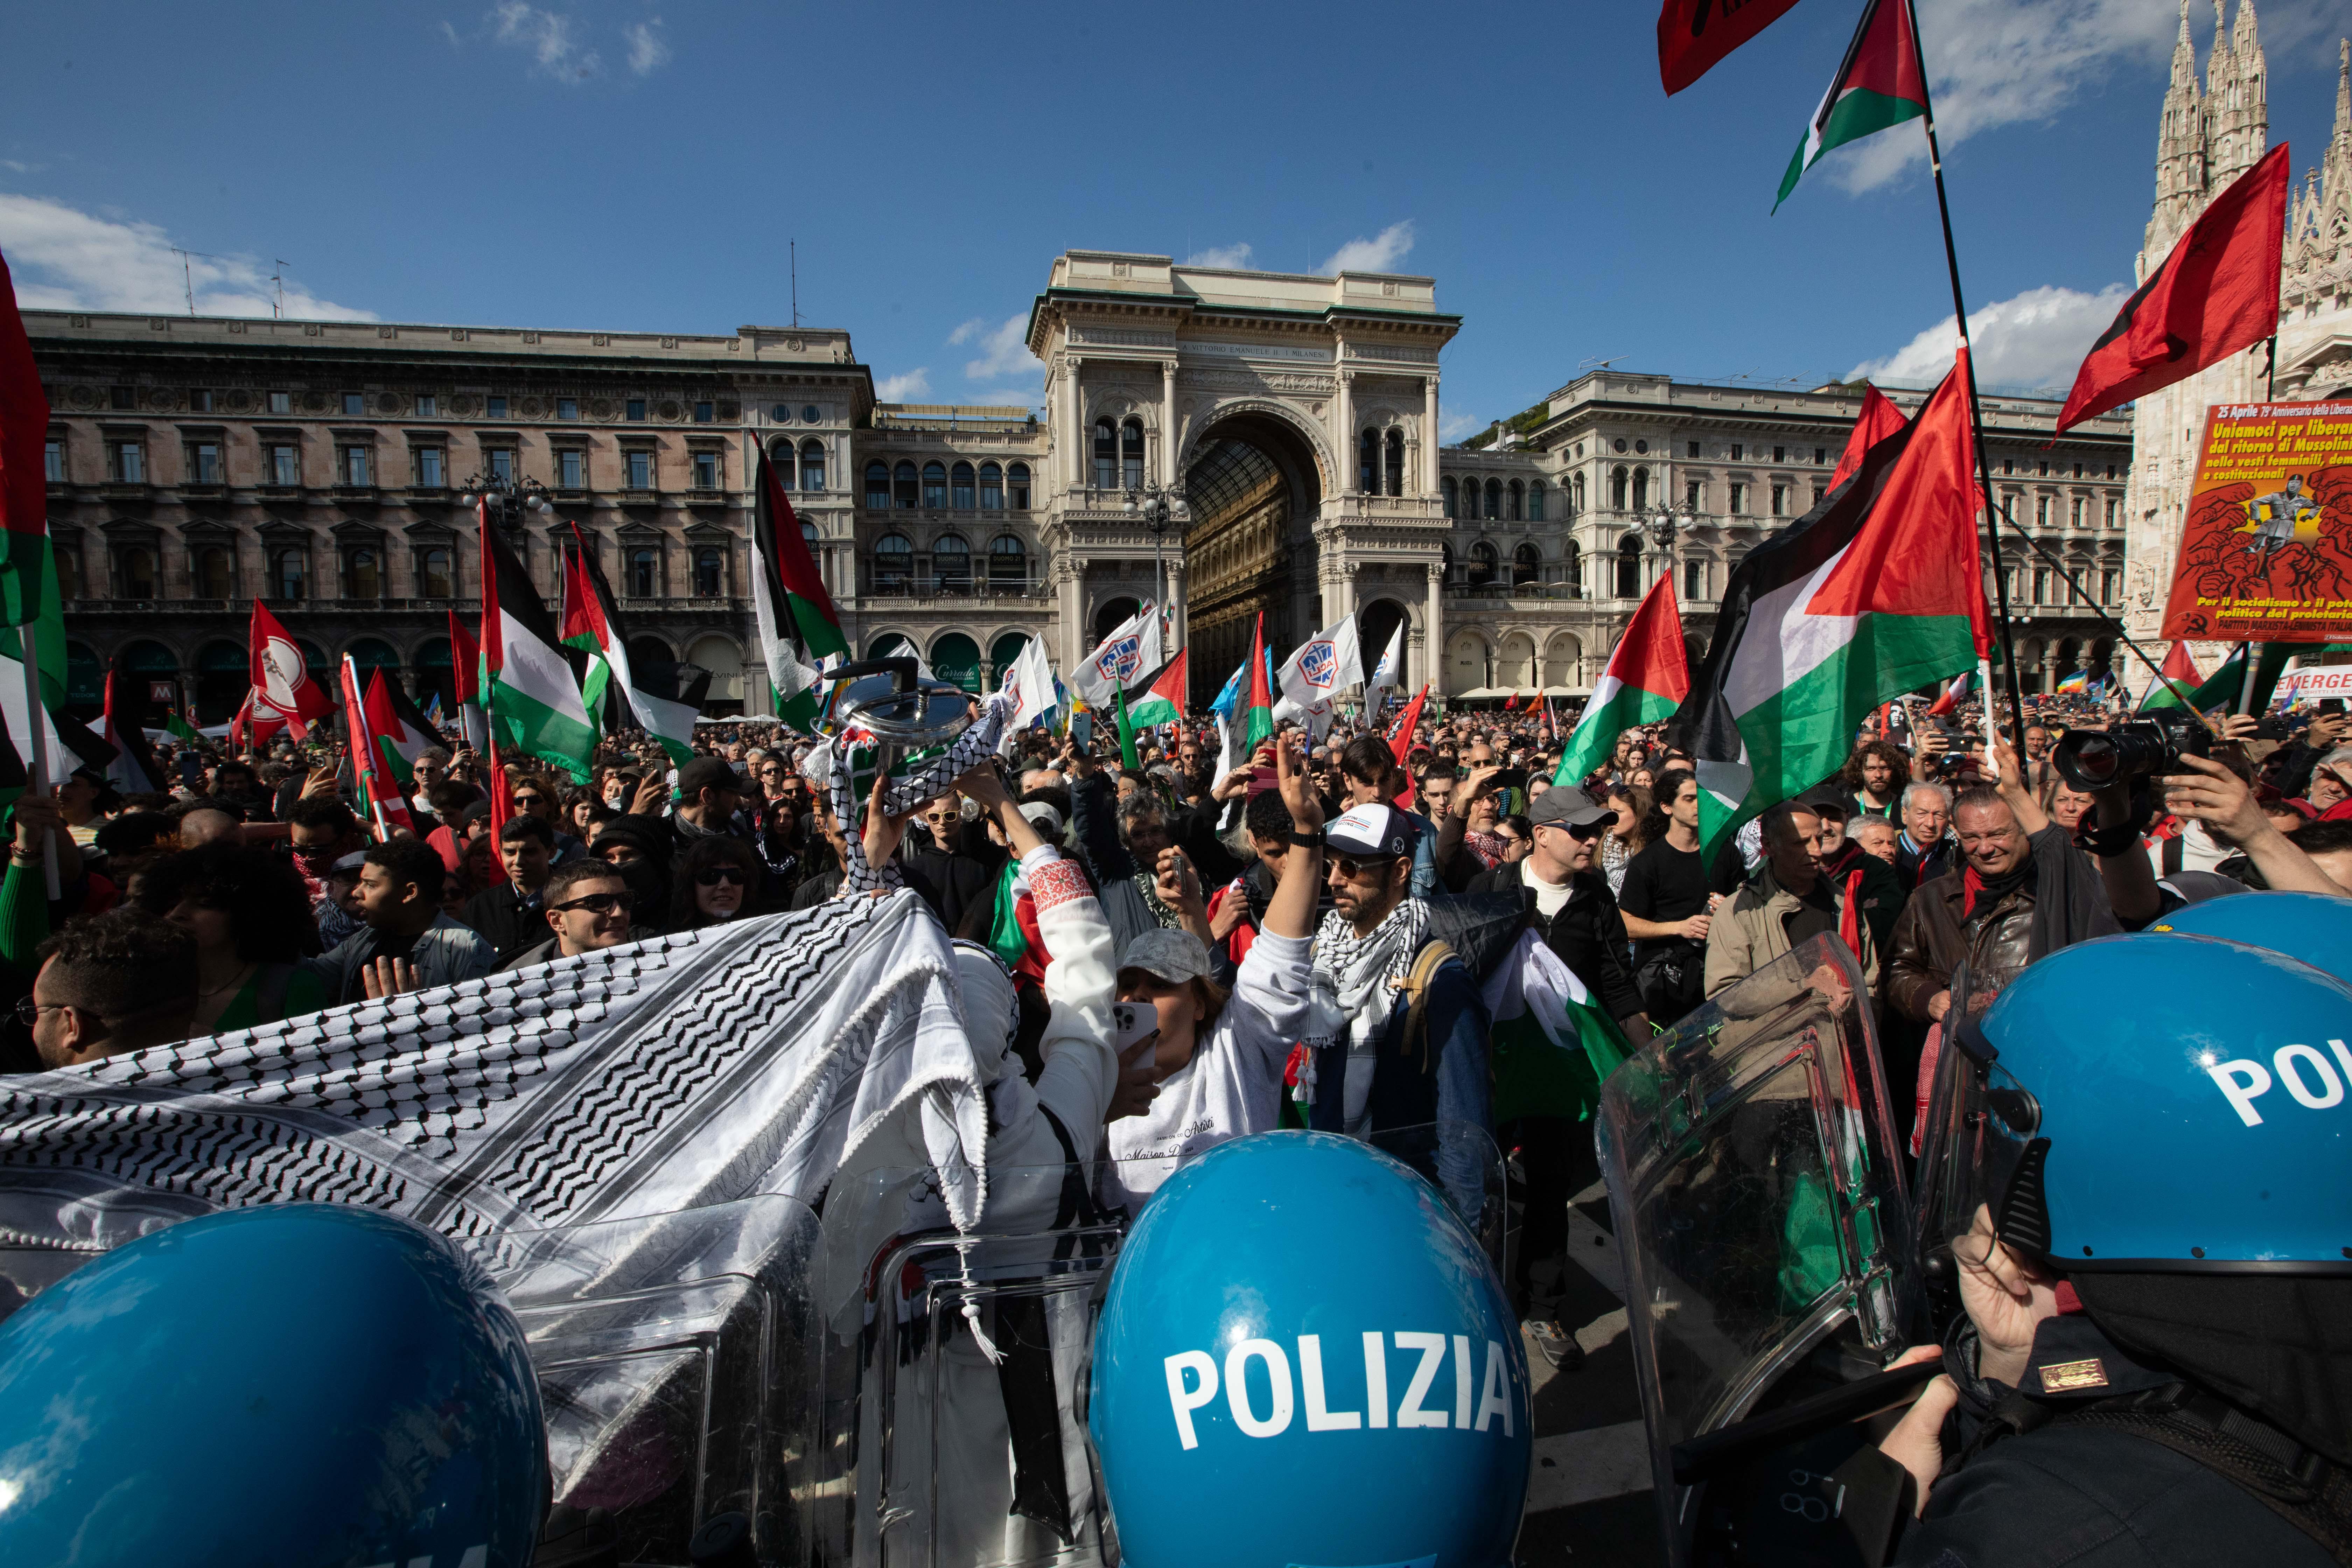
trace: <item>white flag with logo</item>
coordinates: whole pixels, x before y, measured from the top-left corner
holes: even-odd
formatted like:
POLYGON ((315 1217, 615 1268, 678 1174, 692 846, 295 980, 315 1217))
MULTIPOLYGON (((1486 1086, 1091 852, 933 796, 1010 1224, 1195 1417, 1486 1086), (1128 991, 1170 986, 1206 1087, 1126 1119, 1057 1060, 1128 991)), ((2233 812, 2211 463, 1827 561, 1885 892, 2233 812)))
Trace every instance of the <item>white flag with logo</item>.
POLYGON ((1367 683, 1369 698, 1370 689, 1396 688, 1400 683, 1403 623, 1400 621, 1386 649, 1367 683))
MULTIPOLYGON (((1352 615, 1318 633, 1297 649, 1277 672, 1277 685, 1283 696, 1297 709, 1318 742, 1330 727, 1335 694, 1349 687, 1364 682, 1356 620, 1352 615)), ((1276 713, 1277 721, 1286 716, 1278 705, 1276 713)))
POLYGON ((1156 605, 1147 603, 1133 616, 1113 629, 1072 673, 1067 684, 1077 691, 1091 710, 1108 713, 1117 692, 1132 689, 1134 683, 1164 662, 1156 605))
POLYGON ((1033 637, 1014 661, 1003 679, 1003 689, 1013 698, 1013 712, 1005 729, 1009 736, 1032 723, 1056 707, 1054 680, 1043 637, 1033 637))

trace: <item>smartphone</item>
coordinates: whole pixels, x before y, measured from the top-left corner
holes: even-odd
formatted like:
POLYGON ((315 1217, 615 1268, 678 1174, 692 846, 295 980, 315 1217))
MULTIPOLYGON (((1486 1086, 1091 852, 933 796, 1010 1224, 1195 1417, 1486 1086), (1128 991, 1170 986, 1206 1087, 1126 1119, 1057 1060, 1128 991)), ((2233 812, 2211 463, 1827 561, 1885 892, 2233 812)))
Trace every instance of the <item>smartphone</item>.
POLYGON ((1124 1057, 1145 1038, 1157 1033, 1160 1026, 1156 1007, 1148 1004, 1113 1003, 1112 1007, 1115 1054, 1124 1057))
POLYGON ((2347 711, 2346 699, 2338 697, 2329 697, 2320 699, 2317 705, 2317 711, 2322 714, 2339 715, 2347 711))
POLYGON ((1528 779, 1528 770, 1523 767, 1508 767, 1499 771, 1492 779, 1492 787, 1496 790, 1525 789, 1528 779))

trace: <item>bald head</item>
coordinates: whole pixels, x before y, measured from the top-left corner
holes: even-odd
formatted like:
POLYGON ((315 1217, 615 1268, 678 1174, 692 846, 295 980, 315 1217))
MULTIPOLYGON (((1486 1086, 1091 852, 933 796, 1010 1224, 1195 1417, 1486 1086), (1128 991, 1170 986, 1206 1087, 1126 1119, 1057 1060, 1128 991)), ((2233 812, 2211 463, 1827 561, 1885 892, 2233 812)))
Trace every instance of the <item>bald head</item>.
POLYGON ((234 816, 216 808, 201 807, 186 812, 180 819, 180 841, 183 848, 194 848, 205 844, 224 840, 234 842, 241 840, 241 826, 234 816))

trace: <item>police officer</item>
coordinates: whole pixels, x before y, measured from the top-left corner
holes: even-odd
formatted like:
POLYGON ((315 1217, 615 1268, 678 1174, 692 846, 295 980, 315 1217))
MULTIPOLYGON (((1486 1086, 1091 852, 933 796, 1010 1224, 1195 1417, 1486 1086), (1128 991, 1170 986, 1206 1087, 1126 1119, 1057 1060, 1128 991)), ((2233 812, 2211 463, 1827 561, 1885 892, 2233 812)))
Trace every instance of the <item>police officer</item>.
POLYGON ((1966 1312, 1940 1349, 1944 1368, 1882 1447, 1916 1479, 1923 1506, 1895 1560, 1923 1566, 2261 1563, 2274 1568, 2352 1560, 2352 986, 2273 951, 2186 932, 2153 932, 2077 944, 2030 966, 1981 1017, 1960 1017, 1940 1067, 1944 1089, 1922 1166, 1922 1208, 1948 1250, 1966 1312))

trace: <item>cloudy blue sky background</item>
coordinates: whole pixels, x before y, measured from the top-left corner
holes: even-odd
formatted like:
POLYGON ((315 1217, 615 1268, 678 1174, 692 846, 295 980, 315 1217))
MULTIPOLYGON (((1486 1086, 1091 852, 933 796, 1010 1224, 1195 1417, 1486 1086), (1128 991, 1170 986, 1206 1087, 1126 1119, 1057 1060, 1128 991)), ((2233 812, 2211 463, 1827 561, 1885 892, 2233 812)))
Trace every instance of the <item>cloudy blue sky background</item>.
MULTIPOLYGON (((1449 438, 1524 408, 1598 360, 1692 378, 1934 380, 1948 360, 1950 303, 1921 135, 1906 126, 1837 155, 1769 216, 1779 178, 1852 29, 1860 0, 1808 0, 1692 89, 1669 101, 1656 82, 1653 0, 1580 0, 1548 6, 830 7, 508 0, 495 5, 80 5, 12 12, 0 52, 0 238, 25 305, 183 311, 183 247, 202 313, 268 313, 276 258, 284 258, 289 313, 434 322, 709 331, 789 320, 786 241, 798 238, 802 319, 847 328, 885 396, 907 401, 1034 403, 1043 377, 1020 332, 1051 258, 1066 247, 1129 249, 1282 270, 1379 268, 1434 276, 1441 307, 1465 319, 1443 368, 1449 438)), ((2150 205, 2156 121, 2179 12, 2169 0, 1917 0, 1937 91, 1962 259, 1988 383, 2061 387, 2120 299, 2150 205)), ((2298 177, 2325 150, 2345 16, 2334 0, 2262 0, 2273 137, 2293 141, 2298 177)), ((2201 63, 2215 24, 2202 3, 2189 13, 2201 63)))

